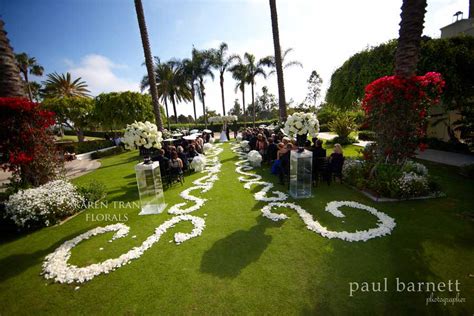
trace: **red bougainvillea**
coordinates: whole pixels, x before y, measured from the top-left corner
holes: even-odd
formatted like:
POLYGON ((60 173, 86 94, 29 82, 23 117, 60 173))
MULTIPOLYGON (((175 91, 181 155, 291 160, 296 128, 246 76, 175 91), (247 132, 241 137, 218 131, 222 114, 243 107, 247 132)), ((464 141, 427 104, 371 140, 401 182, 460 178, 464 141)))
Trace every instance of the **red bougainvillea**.
POLYGON ((54 113, 40 109, 39 104, 22 98, 0 98, 0 142, 1 166, 4 170, 8 170, 13 172, 15 182, 20 182, 21 186, 33 185, 34 186, 40 185, 50 180, 55 175, 57 164, 57 157, 54 143, 54 139, 48 128, 54 124, 54 113))
POLYGON ((367 115, 367 122, 372 130, 376 133, 376 158, 385 160, 390 162, 401 163, 407 158, 413 156, 417 148, 423 149, 427 146, 420 143, 420 139, 425 136, 427 113, 430 106, 439 102, 445 83, 439 73, 430 72, 422 76, 415 76, 409 79, 405 79, 397 76, 388 76, 380 78, 367 85, 362 105, 367 115))

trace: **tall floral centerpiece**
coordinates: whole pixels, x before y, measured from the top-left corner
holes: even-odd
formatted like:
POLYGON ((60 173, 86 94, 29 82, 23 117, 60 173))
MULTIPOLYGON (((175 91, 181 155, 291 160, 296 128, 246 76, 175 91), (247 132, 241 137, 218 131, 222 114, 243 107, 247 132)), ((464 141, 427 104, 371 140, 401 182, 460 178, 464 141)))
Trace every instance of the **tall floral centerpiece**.
POLYGON ((124 135, 123 141, 126 149, 139 149, 141 155, 145 156, 149 155, 151 149, 155 148, 160 149, 162 145, 160 144, 163 140, 162 133, 158 130, 156 125, 148 121, 144 122, 136 122, 127 125, 124 135))
POLYGON ((292 137, 296 137, 297 143, 300 148, 304 147, 304 143, 306 142, 308 134, 313 137, 317 135, 319 131, 319 122, 316 115, 313 113, 296 112, 288 117, 285 123, 284 130, 286 134, 292 137))
POLYGON ((420 142, 425 135, 427 119, 427 114, 429 107, 439 102, 445 83, 439 73, 430 72, 422 76, 414 76, 408 80, 397 76, 388 76, 377 79, 366 87, 362 106, 366 113, 368 123, 371 129, 376 132, 376 142, 373 158, 379 161, 398 164, 404 163, 408 158, 413 156, 417 148, 422 150, 427 146, 420 142))

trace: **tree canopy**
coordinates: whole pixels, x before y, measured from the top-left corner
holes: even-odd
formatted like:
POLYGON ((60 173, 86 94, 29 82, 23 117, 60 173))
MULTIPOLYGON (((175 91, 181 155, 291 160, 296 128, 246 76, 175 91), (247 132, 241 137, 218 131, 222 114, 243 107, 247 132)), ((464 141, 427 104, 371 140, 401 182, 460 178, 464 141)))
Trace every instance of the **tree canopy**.
MULTIPOLYGON (((442 39, 423 38, 417 74, 422 75, 430 71, 440 72, 446 81, 445 93, 443 95, 444 104, 452 108, 462 108, 471 104, 474 93, 474 38, 467 36, 442 39)), ((326 101, 333 104, 342 109, 348 109, 363 98, 365 86, 376 79, 385 76, 393 74, 395 53, 397 44, 396 39, 375 47, 368 48, 352 56, 339 68, 332 74, 331 83, 326 96, 326 101)))

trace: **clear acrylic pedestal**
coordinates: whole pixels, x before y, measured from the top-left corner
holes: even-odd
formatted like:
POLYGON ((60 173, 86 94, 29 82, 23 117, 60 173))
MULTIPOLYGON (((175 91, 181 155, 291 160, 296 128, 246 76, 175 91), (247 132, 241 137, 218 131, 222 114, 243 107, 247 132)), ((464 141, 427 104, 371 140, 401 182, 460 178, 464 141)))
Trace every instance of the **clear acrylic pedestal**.
POLYGON ((141 211, 138 215, 159 214, 166 208, 164 197, 163 187, 161 179, 160 168, 159 162, 156 161, 150 164, 140 163, 135 166, 136 177, 140 200, 141 206, 141 211))
POLYGON ((304 152, 291 151, 290 158, 290 187, 289 191, 290 195, 294 198, 307 198, 311 197, 312 183, 312 152, 307 150, 302 151, 304 152))

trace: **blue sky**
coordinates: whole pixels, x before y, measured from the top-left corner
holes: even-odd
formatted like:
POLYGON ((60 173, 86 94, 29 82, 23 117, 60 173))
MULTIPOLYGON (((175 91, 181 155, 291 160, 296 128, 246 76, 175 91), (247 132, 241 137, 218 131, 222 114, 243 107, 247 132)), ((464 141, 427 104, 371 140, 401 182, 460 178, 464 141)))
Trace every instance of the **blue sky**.
MULTIPOLYGON (((0 0, 0 13, 6 24, 6 29, 15 52, 26 52, 37 59, 45 68, 47 73, 69 71, 75 76, 80 76, 87 81, 94 95, 104 91, 137 90, 139 81, 145 72, 141 43, 133 0, 0 0)), ((358 1, 338 0, 325 1, 307 0, 277 0, 282 48, 294 47, 291 58, 300 60, 305 65, 303 69, 290 69, 284 73, 288 97, 300 103, 306 95, 306 80, 314 68, 323 76, 324 88, 328 86, 331 73, 353 54, 371 45, 375 45, 397 37, 401 0, 362 0, 358 1)), ((230 52, 242 54, 247 51, 255 54, 259 58, 273 53, 268 0, 142 0, 151 41, 152 52, 163 60, 188 57, 193 44, 198 48, 217 47, 222 40, 228 43, 230 52)), ((461 10, 467 15, 468 0, 429 0, 424 33, 433 37, 439 37, 439 28, 450 23, 454 12, 461 10)), ((220 110, 219 83, 208 78, 207 104, 213 109, 220 110)), ((234 83, 229 73, 226 77, 226 100, 228 110, 239 95, 234 93, 234 83)), ((276 76, 258 80, 258 90, 265 84, 276 95, 276 76)), ((180 113, 191 114, 191 106, 183 104, 179 109, 180 113)))

